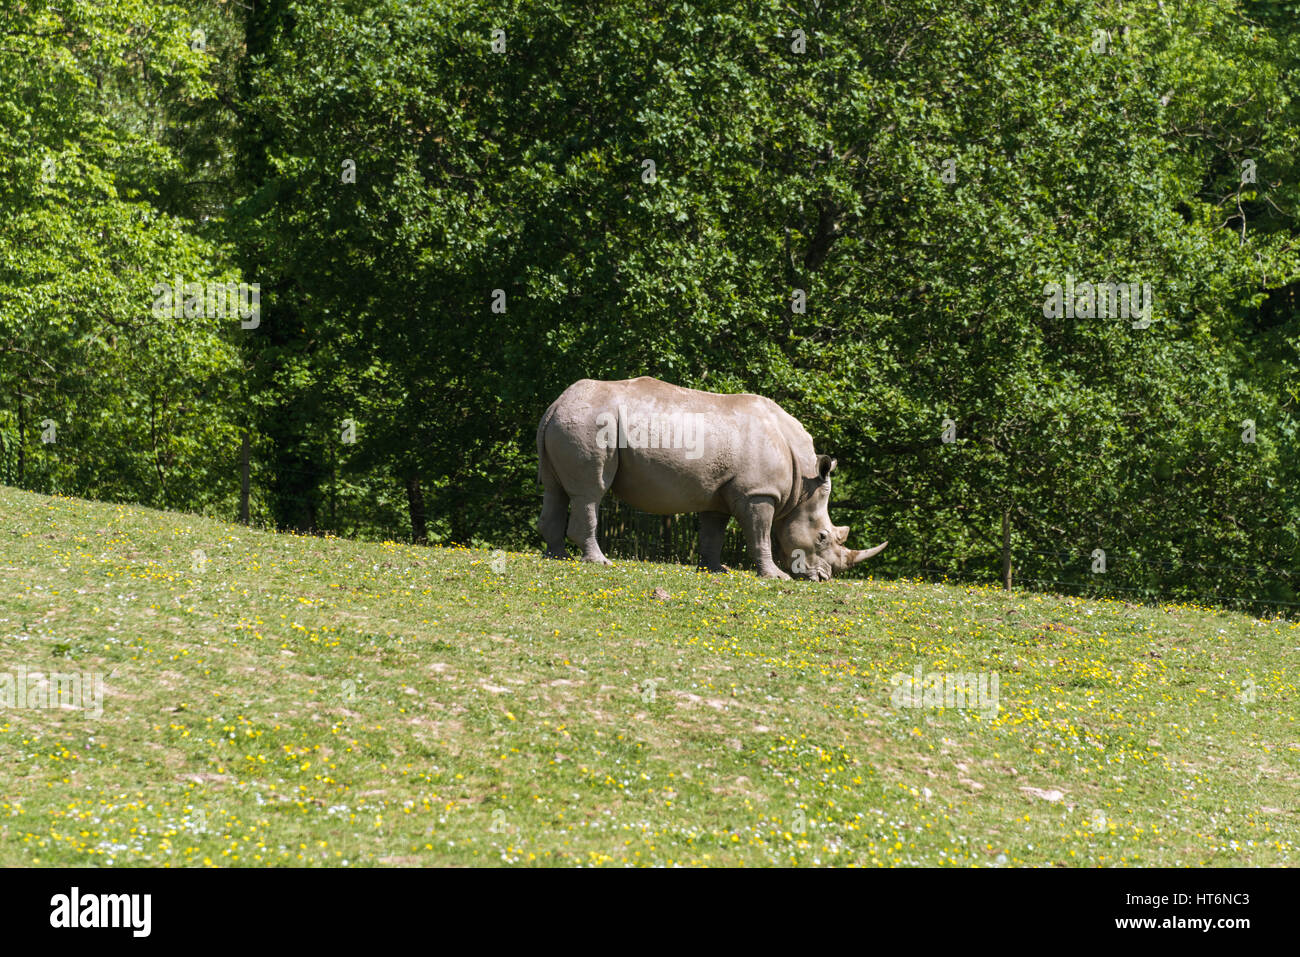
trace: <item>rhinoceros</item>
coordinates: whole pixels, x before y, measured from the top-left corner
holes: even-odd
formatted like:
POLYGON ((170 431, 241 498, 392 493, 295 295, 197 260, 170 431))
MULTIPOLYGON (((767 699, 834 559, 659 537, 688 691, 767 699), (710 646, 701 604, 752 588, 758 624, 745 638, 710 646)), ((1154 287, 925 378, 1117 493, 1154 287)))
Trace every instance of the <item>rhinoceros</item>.
POLYGON ((539 480, 545 490, 539 528, 550 558, 567 558, 566 536, 578 545, 584 560, 609 565, 596 540, 598 504, 608 490, 635 509, 662 515, 699 512, 701 566, 720 572, 723 533, 729 517, 734 516, 742 527, 759 576, 789 579, 792 574, 819 582, 880 553, 888 542, 863 551, 846 548, 850 528, 832 526, 827 509, 836 459, 816 453, 809 433, 774 401, 754 394, 719 394, 684 388, 648 377, 616 381, 580 380, 567 388, 543 415, 538 430, 539 480))

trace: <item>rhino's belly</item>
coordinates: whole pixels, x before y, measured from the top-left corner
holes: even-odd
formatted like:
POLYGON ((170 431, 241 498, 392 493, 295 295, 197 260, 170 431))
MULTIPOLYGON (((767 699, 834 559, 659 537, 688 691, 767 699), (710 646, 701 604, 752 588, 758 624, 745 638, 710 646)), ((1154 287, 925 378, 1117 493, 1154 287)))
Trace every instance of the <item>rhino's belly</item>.
POLYGON ((723 483, 713 469, 685 459, 677 449, 667 455, 653 450, 620 450, 620 462, 611 489, 618 498, 634 508, 654 514, 678 514, 692 512, 728 510, 719 491, 723 483))

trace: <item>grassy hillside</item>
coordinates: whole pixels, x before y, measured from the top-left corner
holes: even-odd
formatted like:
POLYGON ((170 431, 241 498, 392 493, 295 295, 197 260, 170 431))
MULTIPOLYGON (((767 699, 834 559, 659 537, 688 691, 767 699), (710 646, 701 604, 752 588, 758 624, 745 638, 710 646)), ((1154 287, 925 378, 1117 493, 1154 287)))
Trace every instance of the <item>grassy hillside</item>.
POLYGON ((1300 695, 1296 686, 1300 625, 1181 606, 1152 608, 971 587, 900 582, 764 582, 746 574, 711 577, 684 567, 625 562, 607 569, 511 554, 276 535, 190 516, 0 490, 0 671, 108 672, 103 712, 10 708, 0 711, 0 864, 336 865, 433 864, 1284 865, 1300 864, 1300 695), (891 702, 891 675, 939 672, 997 673, 999 709, 903 708, 891 702))

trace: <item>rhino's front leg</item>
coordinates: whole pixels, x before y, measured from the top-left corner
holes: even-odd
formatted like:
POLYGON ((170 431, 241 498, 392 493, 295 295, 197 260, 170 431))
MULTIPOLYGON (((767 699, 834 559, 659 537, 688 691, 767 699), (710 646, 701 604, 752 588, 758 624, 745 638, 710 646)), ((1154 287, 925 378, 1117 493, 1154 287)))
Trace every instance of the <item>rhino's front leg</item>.
POLYGON ((745 499, 737 515, 745 533, 749 550, 757 566, 757 572, 760 577, 772 577, 790 580, 790 575, 783 571, 773 560, 771 549, 771 533, 775 510, 775 500, 765 497, 745 499))
POLYGON ((725 528, 731 514, 724 512, 703 512, 699 514, 700 526, 700 549, 701 565, 710 572, 724 572, 728 570, 721 564, 721 558, 725 528))

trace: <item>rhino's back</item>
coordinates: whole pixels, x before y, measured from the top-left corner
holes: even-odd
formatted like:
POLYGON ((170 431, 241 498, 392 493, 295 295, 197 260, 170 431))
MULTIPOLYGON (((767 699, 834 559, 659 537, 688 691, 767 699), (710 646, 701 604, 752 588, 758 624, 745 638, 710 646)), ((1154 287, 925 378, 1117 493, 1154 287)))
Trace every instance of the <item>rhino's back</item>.
POLYGON ((634 403, 639 407, 718 414, 745 414, 766 417, 781 408, 765 397, 752 394, 733 394, 715 393, 683 387, 647 376, 622 380, 579 380, 565 390, 555 404, 568 408, 588 407, 604 409, 620 403, 634 403))

